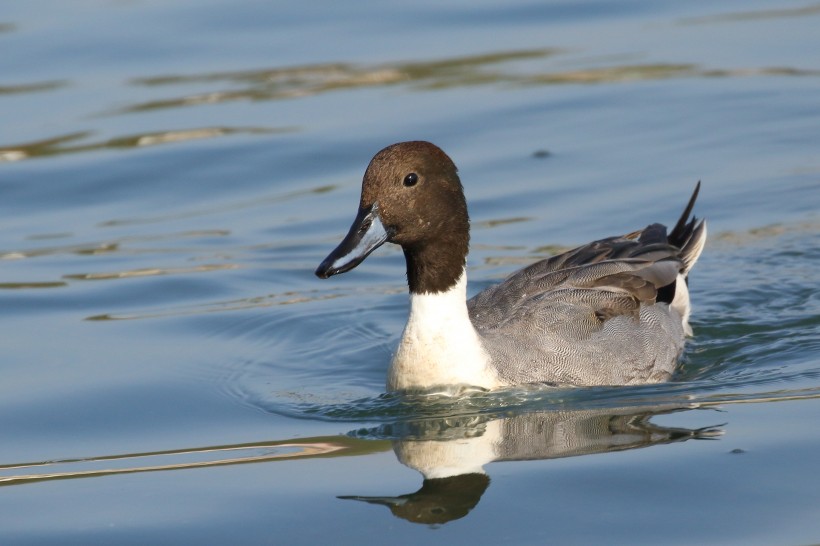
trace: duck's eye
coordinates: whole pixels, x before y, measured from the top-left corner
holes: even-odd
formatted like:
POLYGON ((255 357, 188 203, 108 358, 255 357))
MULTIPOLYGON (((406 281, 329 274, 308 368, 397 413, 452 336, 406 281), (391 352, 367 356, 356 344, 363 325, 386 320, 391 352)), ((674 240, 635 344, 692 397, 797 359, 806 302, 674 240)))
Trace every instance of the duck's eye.
POLYGON ((414 186, 418 181, 418 175, 415 173, 411 173, 405 176, 403 183, 405 187, 411 187, 414 186))

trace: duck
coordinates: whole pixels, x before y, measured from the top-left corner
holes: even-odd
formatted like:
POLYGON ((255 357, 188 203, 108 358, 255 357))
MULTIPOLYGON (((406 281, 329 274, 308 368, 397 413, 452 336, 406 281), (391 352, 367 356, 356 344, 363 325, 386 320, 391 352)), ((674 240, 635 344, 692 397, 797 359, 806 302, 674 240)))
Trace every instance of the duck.
POLYGON ((688 274, 700 256, 706 242, 706 222, 691 214, 701 186, 699 180, 685 209, 671 231, 658 222, 623 235, 604 238, 534 262, 467 300, 467 261, 470 237, 470 223, 464 190, 454 162, 441 148, 427 141, 407 141, 387 146, 373 157, 364 173, 358 212, 346 236, 314 272, 322 280, 354 269, 386 241, 400 246, 405 256, 409 301, 409 317, 387 372, 387 389, 391 392, 428 392, 444 389, 468 388, 491 390, 533 384, 561 387, 638 385, 668 381, 676 370, 687 336, 691 336, 688 274))

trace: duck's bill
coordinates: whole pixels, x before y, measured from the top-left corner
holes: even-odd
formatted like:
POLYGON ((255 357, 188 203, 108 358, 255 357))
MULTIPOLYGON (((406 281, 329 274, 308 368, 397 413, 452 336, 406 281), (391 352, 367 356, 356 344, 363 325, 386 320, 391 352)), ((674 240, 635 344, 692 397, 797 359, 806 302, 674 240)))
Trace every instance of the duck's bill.
POLYGON ((354 268, 364 260, 369 254, 388 240, 389 235, 382 223, 378 213, 378 203, 374 204, 368 207, 360 209, 347 235, 339 245, 324 259, 315 272, 318 277, 327 278, 333 275, 346 272, 354 268))

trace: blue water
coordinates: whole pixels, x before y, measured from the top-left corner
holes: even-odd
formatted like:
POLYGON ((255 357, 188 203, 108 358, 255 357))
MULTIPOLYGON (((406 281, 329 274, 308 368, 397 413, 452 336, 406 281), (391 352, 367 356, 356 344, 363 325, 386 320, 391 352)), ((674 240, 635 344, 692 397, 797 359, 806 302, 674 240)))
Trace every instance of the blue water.
POLYGON ((13 2, 0 15, 0 162, 0 348, 0 541, 4 544, 288 543, 725 544, 808 544, 820 541, 818 460, 820 405, 820 155, 820 5, 806 2, 616 2, 476 3, 169 1, 13 2), (384 393, 385 372, 408 311, 402 254, 384 246, 352 273, 320 282, 311 272, 346 232, 355 212, 362 173, 371 156, 387 144, 408 139, 429 139, 444 148, 461 169, 473 223, 469 289, 472 294, 537 258, 588 240, 676 219, 697 180, 704 184, 695 213, 709 220, 708 246, 691 276, 694 336, 673 382, 643 387, 554 390, 533 388, 422 399, 384 393), (455 479, 425 481, 422 472, 461 471, 455 479))

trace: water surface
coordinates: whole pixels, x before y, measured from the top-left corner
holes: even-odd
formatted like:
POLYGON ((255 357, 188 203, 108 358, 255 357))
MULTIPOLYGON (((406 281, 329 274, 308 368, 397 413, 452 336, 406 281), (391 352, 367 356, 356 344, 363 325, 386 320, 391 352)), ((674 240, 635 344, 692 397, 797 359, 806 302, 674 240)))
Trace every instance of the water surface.
POLYGON ((173 543, 451 543, 808 544, 820 541, 818 465, 820 402, 820 244, 820 57, 820 5, 803 2, 422 3, 368 2, 355 5, 208 1, 41 1, 11 4, 0 19, 0 81, 0 218, 0 315, 3 326, 0 396, 0 536, 4 544, 173 543), (384 393, 385 372, 408 311, 402 257, 398 249, 383 247, 352 273, 321 282, 311 272, 346 231, 355 212, 362 173, 371 156, 386 144, 408 139, 431 139, 459 164, 472 215, 471 294, 540 257, 597 238, 676 219, 697 179, 704 183, 696 213, 709 220, 710 242, 691 276, 694 336, 673 382, 643 387, 560 390, 534 388, 421 399, 384 393))

